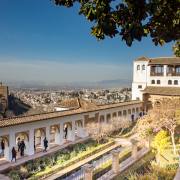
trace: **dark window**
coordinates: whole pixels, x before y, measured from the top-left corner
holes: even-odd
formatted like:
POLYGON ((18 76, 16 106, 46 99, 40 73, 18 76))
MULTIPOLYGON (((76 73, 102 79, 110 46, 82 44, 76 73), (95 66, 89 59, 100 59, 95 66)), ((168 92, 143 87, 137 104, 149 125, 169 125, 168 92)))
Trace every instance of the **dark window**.
POLYGON ((174 85, 178 85, 178 80, 174 80, 174 85))
POLYGON ((168 85, 172 85, 172 80, 168 80, 168 85))
POLYGON ((128 114, 131 114, 131 109, 128 109, 128 114))
POLYGON ((164 68, 163 66, 158 65, 156 66, 151 66, 151 75, 154 76, 163 76, 164 68))
POLYGON ((120 110, 118 113, 118 116, 122 116, 122 112, 120 110))
POLYGON ((140 65, 137 65, 137 70, 140 70, 140 65))
POLYGON ((180 66, 176 66, 175 69, 176 75, 180 75, 180 66))
POLYGON ((127 114, 126 110, 123 110, 123 115, 126 116, 127 114))
POLYGON ((160 80, 157 80, 157 84, 160 84, 160 80))
POLYGON ((137 106, 136 111, 137 112, 139 112, 139 108, 137 106))
POLYGON ((138 89, 141 89, 142 87, 142 85, 138 85, 138 89))
POLYGON ((145 65, 142 65, 142 70, 145 70, 145 65))
POLYGON ((152 79, 151 84, 155 84, 155 80, 153 80, 152 79))

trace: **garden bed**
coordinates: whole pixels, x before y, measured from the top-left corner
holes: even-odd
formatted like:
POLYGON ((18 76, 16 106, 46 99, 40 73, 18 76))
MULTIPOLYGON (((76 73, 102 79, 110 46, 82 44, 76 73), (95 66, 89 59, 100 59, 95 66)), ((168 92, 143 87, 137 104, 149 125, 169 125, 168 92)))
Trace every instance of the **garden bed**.
POLYGON ((17 168, 12 170, 8 173, 8 176, 14 180, 20 180, 24 178, 31 180, 40 179, 42 179, 51 175, 65 168, 97 153, 115 144, 114 140, 110 140, 107 142, 102 144, 98 144, 94 141, 93 140, 89 140, 83 144, 81 143, 76 144, 68 147, 53 154, 49 155, 29 161, 19 167, 15 167, 17 168))
POLYGON ((121 173, 120 175, 114 178, 114 180, 127 180, 130 178, 127 178, 131 176, 130 175, 136 172, 141 173, 145 173, 147 171, 151 161, 154 160, 154 154, 151 152, 150 152, 147 154, 135 163, 133 164, 127 169, 122 172, 121 173))
MULTIPOLYGON (((100 168, 96 169, 93 173, 93 179, 96 179, 100 177, 104 174, 108 172, 108 171, 112 169, 112 160, 110 160, 108 161, 101 166, 100 168)), ((127 148, 123 150, 119 155, 119 162, 121 162, 125 160, 131 156, 131 154, 132 148, 127 148)))

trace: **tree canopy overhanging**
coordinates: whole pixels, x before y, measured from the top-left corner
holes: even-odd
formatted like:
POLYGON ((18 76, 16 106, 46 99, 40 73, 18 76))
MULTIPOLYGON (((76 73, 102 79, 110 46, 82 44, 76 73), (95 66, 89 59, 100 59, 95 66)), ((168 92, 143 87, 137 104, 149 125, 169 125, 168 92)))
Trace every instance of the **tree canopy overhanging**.
POLYGON ((141 41, 142 37, 150 36, 155 45, 166 43, 180 39, 180 28, 179 24, 180 20, 180 0, 118 0, 57 0, 53 0, 55 4, 61 6, 72 7, 76 3, 80 4, 79 14, 84 15, 89 21, 93 22, 93 26, 90 33, 99 39, 103 39, 106 37, 110 37, 121 36, 128 46, 131 46, 133 41, 136 40, 141 41))

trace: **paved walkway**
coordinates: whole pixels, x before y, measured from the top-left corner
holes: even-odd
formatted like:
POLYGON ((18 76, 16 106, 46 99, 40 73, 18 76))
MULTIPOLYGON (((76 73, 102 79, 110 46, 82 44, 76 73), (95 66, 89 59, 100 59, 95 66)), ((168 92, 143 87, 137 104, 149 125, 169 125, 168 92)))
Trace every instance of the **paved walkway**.
POLYGON ((73 142, 68 142, 62 145, 57 145, 57 146, 50 149, 46 152, 39 152, 35 154, 30 156, 26 156, 17 160, 15 164, 15 162, 8 162, 4 163, 1 165, 0 166, 0 173, 1 173, 6 170, 13 168, 26 162, 30 160, 32 160, 43 156, 46 155, 56 152, 70 145, 76 144, 77 143, 82 142, 90 138, 88 137, 86 138, 82 138, 77 140, 73 142))
POLYGON ((10 178, 2 174, 0 174, 0 180, 10 180, 10 178))
POLYGON ((180 180, 180 166, 179 169, 178 168, 177 173, 174 179, 175 180, 180 180))
POLYGON ((75 169, 76 169, 91 161, 104 154, 121 145, 118 143, 116 143, 116 144, 100 152, 85 159, 81 161, 80 161, 77 163, 67 167, 67 168, 64 169, 59 171, 59 172, 48 177, 43 180, 53 180, 66 174, 74 170, 75 169))

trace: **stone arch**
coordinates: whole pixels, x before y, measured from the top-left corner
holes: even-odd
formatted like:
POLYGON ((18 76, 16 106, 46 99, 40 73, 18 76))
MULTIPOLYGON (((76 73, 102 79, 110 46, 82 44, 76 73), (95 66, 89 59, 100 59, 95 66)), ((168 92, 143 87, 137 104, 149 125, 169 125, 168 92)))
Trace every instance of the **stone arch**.
POLYGON ((107 123, 109 123, 111 120, 111 114, 107 114, 106 119, 107 119, 107 123))
POLYGON ((7 161, 9 158, 8 159, 9 155, 9 140, 8 135, 6 136, 7 135, 1 136, 0 137, 0 144, 3 139, 5 146, 4 153, 2 150, 0 145, 0 156, 1 154, 0 159, 2 158, 5 158, 7 161))
POLYGON ((116 118, 117 117, 117 113, 115 111, 112 116, 114 118, 116 118))
POLYGON ((105 118, 104 115, 101 115, 100 118, 100 123, 104 123, 105 122, 105 118))
POLYGON ((16 149, 18 149, 18 141, 22 141, 23 140, 25 144, 26 147, 24 151, 26 155, 27 153, 28 155, 29 147, 29 136, 28 132, 19 132, 15 134, 16 149))
POLYGON ((70 139, 70 137, 72 133, 72 123, 68 122, 66 122, 63 124, 64 138, 65 139, 70 139))
POLYGON ((123 110, 123 116, 127 116, 127 111, 125 110, 123 110))
POLYGON ((131 109, 128 109, 128 115, 132 114, 131 113, 131 109))
POLYGON ((136 113, 139 113, 139 109, 140 108, 136 107, 136 113))
MULTIPOLYGON (((40 147, 38 146, 43 147, 43 141, 46 136, 45 128, 37 128, 39 129, 35 129, 34 134, 34 146, 37 147, 35 146, 40 147)), ((36 148, 35 149, 36 151, 36 148)))
POLYGON ((119 117, 123 116, 122 115, 122 111, 119 111, 118 114, 119 117))
POLYGON ((83 123, 82 120, 79 120, 75 121, 75 135, 78 137, 83 137, 84 133, 83 123))
POLYGON ((51 125, 50 128, 50 142, 53 142, 51 143, 55 142, 56 144, 57 140, 57 135, 58 137, 60 133, 60 129, 59 125, 51 125))
POLYGON ((3 139, 5 143, 5 147, 6 145, 9 146, 9 142, 8 135, 6 136, 0 136, 0 143, 3 139))
POLYGON ((135 108, 133 108, 132 111, 133 115, 135 112, 135 108))
POLYGON ((82 120, 78 120, 75 122, 76 128, 78 127, 81 127, 82 129, 83 125, 82 120))
POLYGON ((63 129, 66 127, 71 130, 72 130, 72 123, 68 122, 65 122, 63 126, 63 129))

